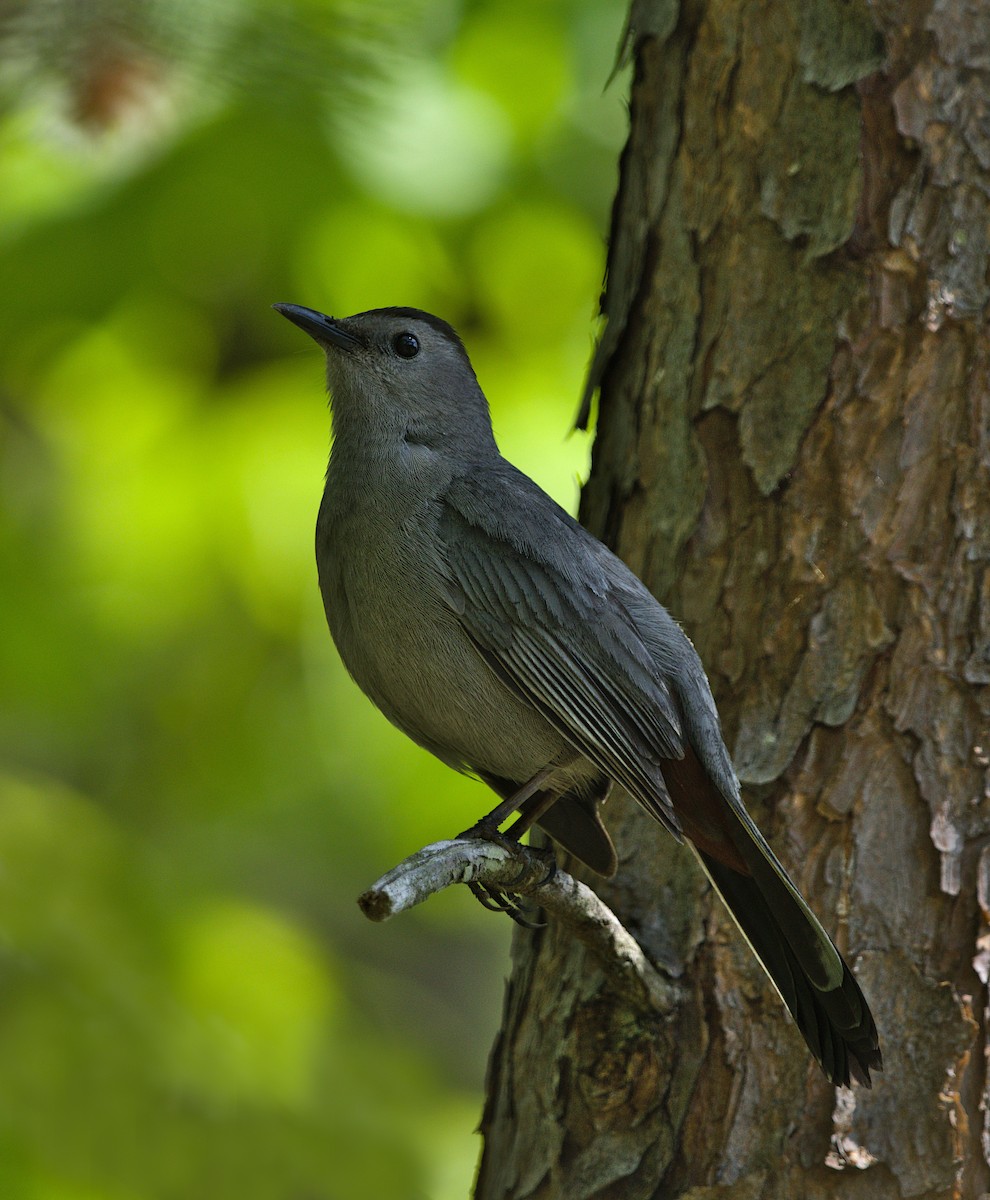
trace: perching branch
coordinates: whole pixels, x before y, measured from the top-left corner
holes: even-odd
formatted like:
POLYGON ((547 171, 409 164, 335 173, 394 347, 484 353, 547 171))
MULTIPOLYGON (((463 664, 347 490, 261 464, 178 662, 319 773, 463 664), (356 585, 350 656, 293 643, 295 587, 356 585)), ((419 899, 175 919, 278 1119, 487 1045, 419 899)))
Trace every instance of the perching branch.
POLYGON ((651 1013, 665 1015, 674 1010, 679 990, 664 978, 649 961, 636 941, 594 891, 559 869, 547 880, 546 860, 522 844, 513 848, 478 838, 436 842, 421 849, 390 870, 359 897, 358 903, 369 920, 383 921, 414 906, 454 883, 478 883, 493 891, 523 895, 565 925, 597 955, 608 978, 632 1004, 651 1013))

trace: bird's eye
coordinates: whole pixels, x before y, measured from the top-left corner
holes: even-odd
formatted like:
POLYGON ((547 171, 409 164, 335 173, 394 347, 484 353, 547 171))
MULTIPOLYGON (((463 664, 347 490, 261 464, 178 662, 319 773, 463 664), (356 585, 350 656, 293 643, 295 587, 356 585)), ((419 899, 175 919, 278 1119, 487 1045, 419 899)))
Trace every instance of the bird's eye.
POLYGON ((412 334, 408 332, 404 332, 396 335, 393 340, 392 345, 395 352, 401 357, 409 359, 417 355, 419 351, 420 347, 418 339, 412 334))

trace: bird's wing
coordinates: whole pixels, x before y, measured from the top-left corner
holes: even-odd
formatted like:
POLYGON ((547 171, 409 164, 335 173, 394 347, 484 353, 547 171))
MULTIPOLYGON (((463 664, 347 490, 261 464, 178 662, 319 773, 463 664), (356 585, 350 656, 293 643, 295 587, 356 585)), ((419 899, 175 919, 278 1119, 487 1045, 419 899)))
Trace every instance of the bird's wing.
POLYGON ((504 478, 466 477, 455 481, 445 495, 440 519, 449 601, 476 648, 499 678, 536 709, 585 757, 638 800, 680 841, 682 833, 661 773, 661 761, 683 755, 681 723, 675 701, 597 555, 588 553, 589 536, 528 480, 513 471, 504 478))
POLYGON ((869 1085, 871 1069, 882 1069, 876 1028, 864 996, 838 951, 743 806, 700 662, 675 623, 616 559, 524 477, 507 473, 491 479, 483 473, 456 481, 447 493, 440 521, 451 604, 481 654, 503 680, 534 707, 607 776, 617 781, 680 839, 683 832, 694 845, 704 868, 779 992, 830 1080, 847 1085, 854 1078, 869 1085))

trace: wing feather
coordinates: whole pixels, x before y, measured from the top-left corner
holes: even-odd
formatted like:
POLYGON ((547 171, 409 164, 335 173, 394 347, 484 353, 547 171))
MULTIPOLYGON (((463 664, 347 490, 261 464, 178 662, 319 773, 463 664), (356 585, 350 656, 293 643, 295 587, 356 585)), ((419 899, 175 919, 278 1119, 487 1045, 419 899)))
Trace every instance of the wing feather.
POLYGON ((659 767, 662 760, 683 756, 680 714, 671 692, 609 580, 602 572, 576 576, 573 564, 582 564, 581 545, 574 545, 577 526, 563 520, 536 545, 522 545, 484 515, 493 509, 478 505, 481 514, 464 510, 463 483, 447 496, 441 524, 447 570, 453 589, 453 605, 466 632, 494 671, 535 708, 590 761, 639 800, 679 841, 682 834, 659 767), (566 570, 569 543, 571 571, 566 570))

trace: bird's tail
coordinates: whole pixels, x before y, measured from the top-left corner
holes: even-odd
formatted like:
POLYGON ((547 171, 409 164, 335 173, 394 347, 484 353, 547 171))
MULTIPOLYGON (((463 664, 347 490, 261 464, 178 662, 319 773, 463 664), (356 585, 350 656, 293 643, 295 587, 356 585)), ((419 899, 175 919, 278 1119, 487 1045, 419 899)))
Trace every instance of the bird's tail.
POLYGON ((870 1069, 883 1069, 876 1027, 866 999, 849 968, 814 914, 804 901, 755 825, 739 818, 731 837, 750 872, 746 875, 695 847, 705 870, 733 918, 766 971, 828 1079, 834 1084, 848 1085, 852 1079, 870 1088, 870 1069))

